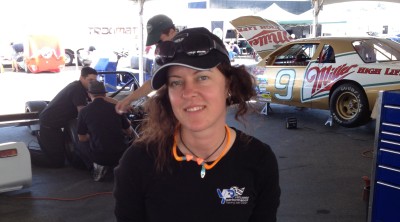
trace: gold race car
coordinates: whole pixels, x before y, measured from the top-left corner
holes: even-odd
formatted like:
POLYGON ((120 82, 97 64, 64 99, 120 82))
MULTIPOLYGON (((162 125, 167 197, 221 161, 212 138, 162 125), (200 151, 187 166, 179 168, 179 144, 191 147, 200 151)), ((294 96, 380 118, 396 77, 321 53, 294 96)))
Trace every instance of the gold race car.
POLYGON ((366 37, 321 37, 292 40, 289 34, 278 23, 256 16, 244 16, 231 21, 235 27, 263 59, 251 72, 256 76, 259 96, 272 103, 276 103, 296 106, 330 110, 333 120, 344 127, 356 127, 367 123, 370 119, 371 112, 377 99, 379 90, 389 90, 400 89, 400 44, 384 38, 366 37))

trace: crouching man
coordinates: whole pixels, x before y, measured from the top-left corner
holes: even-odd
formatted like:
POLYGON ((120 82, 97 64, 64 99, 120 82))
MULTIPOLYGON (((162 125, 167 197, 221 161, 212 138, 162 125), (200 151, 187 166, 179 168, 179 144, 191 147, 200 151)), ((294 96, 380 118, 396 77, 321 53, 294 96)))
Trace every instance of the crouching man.
POLYGON ((59 168, 64 167, 65 163, 69 161, 71 165, 75 165, 74 161, 71 157, 75 155, 65 148, 66 139, 68 140, 66 131, 70 124, 77 120, 76 119, 80 110, 87 105, 88 101, 90 101, 87 90, 90 82, 96 81, 98 73, 93 68, 87 67, 81 68, 81 74, 79 80, 73 81, 61 90, 51 101, 43 111, 39 114, 40 129, 38 137, 38 141, 40 145, 40 150, 30 149, 32 164, 40 167, 59 168))
POLYGON ((118 163, 122 155, 128 146, 126 138, 131 136, 133 133, 129 120, 123 115, 117 114, 115 111, 115 104, 106 101, 106 91, 103 83, 96 81, 89 83, 88 92, 92 102, 85 107, 79 112, 77 132, 80 143, 77 153, 85 163, 88 168, 93 170, 93 177, 94 181, 99 181, 103 180, 107 172, 112 170, 118 163))

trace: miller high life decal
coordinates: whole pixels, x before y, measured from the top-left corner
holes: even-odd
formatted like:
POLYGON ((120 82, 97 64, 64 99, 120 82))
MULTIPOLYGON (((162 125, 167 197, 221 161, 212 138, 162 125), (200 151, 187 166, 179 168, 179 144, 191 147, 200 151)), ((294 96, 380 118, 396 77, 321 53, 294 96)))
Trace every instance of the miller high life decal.
POLYGON ((282 26, 275 22, 270 20, 264 19, 260 17, 256 16, 243 16, 231 21, 231 23, 249 43, 260 55, 263 58, 271 52, 280 46, 292 40, 289 34, 282 26))
POLYGON ((302 97, 302 101, 306 101, 324 95, 329 94, 329 91, 333 84, 338 81, 355 72, 358 65, 353 64, 347 65, 349 64, 344 64, 336 66, 332 65, 326 66, 313 66, 308 69, 305 74, 303 84, 302 97))

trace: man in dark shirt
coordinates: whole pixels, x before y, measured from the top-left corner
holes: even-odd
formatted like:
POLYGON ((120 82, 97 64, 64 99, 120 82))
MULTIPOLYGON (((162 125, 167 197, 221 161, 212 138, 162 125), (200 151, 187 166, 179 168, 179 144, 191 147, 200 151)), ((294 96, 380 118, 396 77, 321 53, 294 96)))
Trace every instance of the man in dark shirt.
POLYGON ((86 106, 89 99, 87 91, 90 82, 97 80, 97 72, 94 68, 86 67, 82 68, 79 80, 72 82, 63 89, 55 96, 44 110, 40 113, 39 118, 40 129, 38 137, 38 140, 41 150, 31 150, 31 157, 33 165, 56 168, 63 167, 65 164, 66 155, 65 144, 65 136, 66 128, 70 121, 77 118, 79 110, 86 106))
POLYGON ((77 130, 79 141, 83 143, 78 146, 79 154, 86 164, 89 169, 93 167, 93 179, 96 181, 101 181, 109 169, 111 169, 117 165, 122 155, 128 147, 126 136, 130 136, 134 133, 126 116, 115 113, 115 104, 106 101, 106 90, 102 82, 94 81, 89 84, 88 92, 92 102, 82 109, 78 115, 78 126, 77 130), (89 141, 89 146, 82 144, 89 141))

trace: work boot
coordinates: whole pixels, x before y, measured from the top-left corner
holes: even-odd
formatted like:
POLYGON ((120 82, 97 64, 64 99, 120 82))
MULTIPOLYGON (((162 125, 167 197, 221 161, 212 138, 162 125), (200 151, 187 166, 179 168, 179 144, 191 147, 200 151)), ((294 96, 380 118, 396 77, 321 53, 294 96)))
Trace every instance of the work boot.
POLYGON ((99 182, 103 180, 108 171, 108 167, 107 166, 103 166, 95 163, 93 163, 93 180, 97 182, 99 182))

